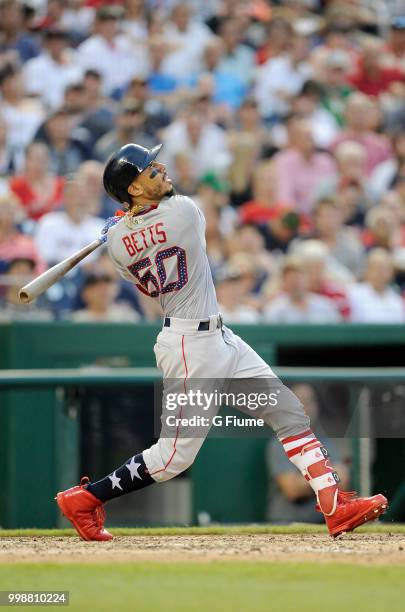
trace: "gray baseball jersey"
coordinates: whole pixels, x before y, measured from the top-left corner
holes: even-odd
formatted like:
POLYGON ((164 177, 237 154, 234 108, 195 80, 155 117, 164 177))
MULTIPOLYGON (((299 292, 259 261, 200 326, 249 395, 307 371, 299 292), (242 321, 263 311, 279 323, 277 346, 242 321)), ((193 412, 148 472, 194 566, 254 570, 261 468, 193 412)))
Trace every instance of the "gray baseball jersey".
POLYGON ((159 301, 165 316, 186 319, 203 319, 218 313, 218 305, 210 268, 206 252, 205 229, 205 219, 203 213, 190 198, 178 195, 162 199, 157 208, 135 217, 124 217, 108 231, 108 250, 111 258, 122 277, 134 283, 141 292, 159 301))

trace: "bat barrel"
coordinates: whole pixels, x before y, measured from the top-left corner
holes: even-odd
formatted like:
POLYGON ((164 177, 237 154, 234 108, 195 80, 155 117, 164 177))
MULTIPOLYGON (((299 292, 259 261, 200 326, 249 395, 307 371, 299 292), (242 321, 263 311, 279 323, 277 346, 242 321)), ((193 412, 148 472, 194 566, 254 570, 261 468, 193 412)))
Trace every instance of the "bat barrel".
POLYGON ((37 297, 46 291, 51 286, 54 284, 81 261, 96 249, 103 244, 102 239, 97 239, 69 257, 54 266, 42 274, 20 289, 19 294, 18 293, 20 302, 27 304, 31 302, 37 297))

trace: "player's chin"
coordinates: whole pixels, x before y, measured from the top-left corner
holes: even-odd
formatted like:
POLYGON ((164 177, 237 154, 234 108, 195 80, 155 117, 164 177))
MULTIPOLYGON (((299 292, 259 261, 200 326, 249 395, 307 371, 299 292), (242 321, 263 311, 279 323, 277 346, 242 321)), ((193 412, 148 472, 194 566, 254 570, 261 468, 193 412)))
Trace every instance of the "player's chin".
POLYGON ((170 196, 174 195, 174 188, 172 184, 171 183, 167 183, 165 186, 164 196, 170 196))

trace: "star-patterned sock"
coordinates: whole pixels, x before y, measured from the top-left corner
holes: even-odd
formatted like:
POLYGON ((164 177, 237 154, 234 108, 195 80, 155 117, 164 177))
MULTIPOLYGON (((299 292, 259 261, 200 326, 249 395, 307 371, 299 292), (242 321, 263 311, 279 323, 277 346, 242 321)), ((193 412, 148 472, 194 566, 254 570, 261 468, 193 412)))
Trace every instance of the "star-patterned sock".
POLYGON ((104 502, 150 485, 156 481, 150 475, 146 467, 142 453, 132 457, 125 463, 108 476, 86 486, 87 490, 100 500, 104 502))

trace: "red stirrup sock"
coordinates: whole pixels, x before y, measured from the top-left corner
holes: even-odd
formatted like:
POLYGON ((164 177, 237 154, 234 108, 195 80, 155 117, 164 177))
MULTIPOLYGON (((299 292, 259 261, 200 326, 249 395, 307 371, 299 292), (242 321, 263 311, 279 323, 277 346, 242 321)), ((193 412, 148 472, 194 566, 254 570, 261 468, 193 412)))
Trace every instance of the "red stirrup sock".
POLYGON ((300 471, 311 487, 315 492, 319 506, 324 515, 329 516, 335 512, 337 504, 338 484, 340 481, 339 477, 332 465, 330 464, 328 452, 318 440, 310 429, 300 434, 284 438, 281 442, 286 453, 290 460, 300 471))

